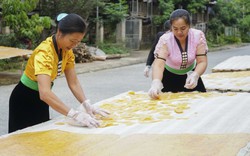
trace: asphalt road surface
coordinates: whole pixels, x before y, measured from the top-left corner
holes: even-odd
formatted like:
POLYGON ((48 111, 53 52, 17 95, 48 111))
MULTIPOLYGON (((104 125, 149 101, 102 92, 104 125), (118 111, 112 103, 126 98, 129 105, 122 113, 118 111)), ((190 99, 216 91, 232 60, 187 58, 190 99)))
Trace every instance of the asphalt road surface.
MULTIPOLYGON (((90 73, 79 74, 78 76, 86 95, 91 101, 93 103, 109 98, 130 90, 137 91, 148 91, 151 82, 150 78, 145 78, 143 75, 143 71, 146 64, 137 64, 135 65, 127 66, 119 68, 111 69, 104 70, 90 73)), ((250 55, 250 46, 246 46, 238 48, 225 50, 214 52, 208 53, 208 57, 209 63, 207 68, 206 73, 210 73, 212 68, 216 65, 230 57, 240 55, 250 55)), ((8 126, 8 102, 10 94, 13 89, 16 85, 8 85, 6 86, 0 86, 0 135, 6 134, 8 126)), ((70 107, 77 107, 79 103, 77 102, 72 94, 68 88, 65 78, 58 78, 55 83, 53 90, 58 97, 70 107)), ((51 111, 51 118, 54 118, 60 114, 52 110, 51 111)))

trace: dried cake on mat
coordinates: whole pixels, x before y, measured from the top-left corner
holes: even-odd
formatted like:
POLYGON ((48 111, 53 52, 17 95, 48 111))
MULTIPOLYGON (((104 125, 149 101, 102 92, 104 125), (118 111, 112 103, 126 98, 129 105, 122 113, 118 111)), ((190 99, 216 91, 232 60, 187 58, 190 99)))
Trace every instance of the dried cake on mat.
POLYGON ((222 62, 215 66, 212 70, 212 72, 219 72, 236 71, 243 71, 250 70, 250 55, 244 55, 240 56, 235 56, 228 59, 222 62))
POLYGON ((202 76, 203 81, 205 86, 208 91, 220 91, 224 92, 224 91, 243 92, 250 92, 250 71, 236 71, 234 72, 219 72, 207 74, 202 76))
POLYGON ((102 124, 100 128, 91 129, 82 127, 77 127, 67 124, 63 115, 59 118, 1 137, 0 138, 0 155, 58 155, 62 156, 66 155, 109 156, 135 156, 139 155, 148 156, 182 155, 189 156, 197 155, 234 156, 240 153, 249 152, 244 149, 248 149, 247 145, 250 140, 250 136, 249 132, 250 126, 250 120, 248 120, 250 106, 249 103, 250 98, 249 93, 222 93, 214 92, 200 93, 196 92, 186 93, 162 93, 159 100, 153 100, 144 92, 136 92, 130 91, 110 98, 95 104, 110 111, 110 117, 106 118, 99 118, 102 124))

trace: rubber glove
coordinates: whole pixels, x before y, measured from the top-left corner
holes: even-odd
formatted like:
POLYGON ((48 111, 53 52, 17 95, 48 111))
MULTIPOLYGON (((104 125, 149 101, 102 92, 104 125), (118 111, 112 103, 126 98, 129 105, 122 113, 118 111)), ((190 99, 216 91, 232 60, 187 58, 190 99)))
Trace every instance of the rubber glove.
POLYGON ((84 107, 86 111, 91 117, 95 118, 95 115, 98 114, 102 116, 103 117, 105 117, 109 115, 110 113, 106 110, 102 109, 97 106, 95 106, 91 105, 90 100, 86 100, 80 105, 84 107))
POLYGON ((68 119, 69 117, 68 123, 72 125, 79 126, 81 126, 86 127, 86 126, 90 128, 98 127, 100 124, 97 120, 91 117, 90 115, 83 111, 73 110, 75 109, 70 109, 70 110, 67 115, 68 119))
POLYGON ((145 77, 149 77, 150 70, 151 66, 149 66, 149 65, 145 67, 144 71, 144 75, 145 77))
POLYGON ((149 91, 148 92, 149 96, 154 99, 158 99, 159 98, 159 94, 160 94, 163 87, 163 85, 161 81, 162 80, 156 79, 154 79, 151 84, 151 87, 149 91))
POLYGON ((187 77, 186 82, 184 86, 184 87, 188 89, 192 89, 196 87, 198 82, 199 76, 200 75, 196 72, 195 71, 187 73, 187 77))

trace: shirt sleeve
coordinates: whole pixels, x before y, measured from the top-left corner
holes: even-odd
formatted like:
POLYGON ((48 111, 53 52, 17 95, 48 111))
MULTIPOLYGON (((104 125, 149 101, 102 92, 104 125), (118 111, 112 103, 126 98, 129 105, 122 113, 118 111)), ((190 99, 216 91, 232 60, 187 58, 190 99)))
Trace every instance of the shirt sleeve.
POLYGON ((159 57, 162 58, 166 59, 168 55, 168 51, 166 39, 166 34, 165 34, 161 36, 155 48, 154 55, 159 57))
POLYGON ((75 57, 73 51, 71 51, 73 50, 69 51, 67 57, 67 61, 66 65, 65 70, 74 68, 75 66, 75 57))
POLYGON ((197 46, 197 54, 199 55, 206 54, 208 52, 208 48, 205 36, 203 32, 201 30, 200 35, 200 37, 199 42, 197 46))
POLYGON ((34 58, 35 75, 42 74, 46 74, 50 76, 52 75, 53 68, 53 64, 54 60, 52 54, 44 52, 45 51, 42 51, 38 52, 34 58))

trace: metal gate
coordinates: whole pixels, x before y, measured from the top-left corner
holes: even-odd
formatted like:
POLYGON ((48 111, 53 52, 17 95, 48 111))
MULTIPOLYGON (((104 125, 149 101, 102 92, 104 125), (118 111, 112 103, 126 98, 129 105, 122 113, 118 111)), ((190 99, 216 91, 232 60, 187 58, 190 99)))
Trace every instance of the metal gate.
POLYGON ((141 19, 128 19, 130 20, 126 20, 126 47, 131 49, 138 50, 140 49, 140 43, 141 39, 140 36, 141 32, 140 34, 141 26, 141 19))

